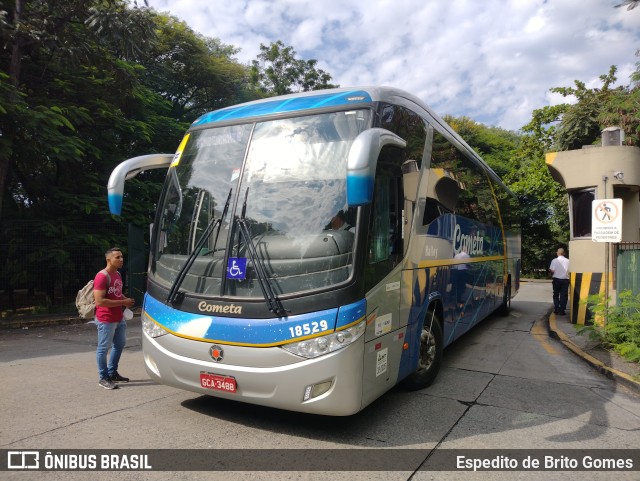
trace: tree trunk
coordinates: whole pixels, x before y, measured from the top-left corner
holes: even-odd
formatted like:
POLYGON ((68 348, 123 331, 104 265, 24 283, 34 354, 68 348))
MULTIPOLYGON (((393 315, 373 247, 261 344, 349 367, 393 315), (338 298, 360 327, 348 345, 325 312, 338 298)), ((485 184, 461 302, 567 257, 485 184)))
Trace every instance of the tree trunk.
POLYGON ((12 84, 17 87, 19 82, 21 68, 22 42, 22 35, 20 29, 21 16, 25 0, 16 0, 13 20, 14 34, 13 42, 12 46, 9 73, 12 84))
MULTIPOLYGON (((22 63, 22 46, 23 38, 20 30, 21 16, 23 9, 26 0, 16 0, 13 21, 14 32, 9 69, 10 84, 16 89, 9 98, 10 105, 16 103, 22 63)), ((4 154, 0 161, 0 217, 1 219, 3 208, 3 202, 5 195, 8 176, 9 176, 12 151, 11 146, 13 140, 14 126, 9 118, 8 124, 4 130, 0 130, 0 134, 3 138, 2 141, 10 144, 1 150, 4 154)), ((9 105, 9 112, 13 108, 9 105)))

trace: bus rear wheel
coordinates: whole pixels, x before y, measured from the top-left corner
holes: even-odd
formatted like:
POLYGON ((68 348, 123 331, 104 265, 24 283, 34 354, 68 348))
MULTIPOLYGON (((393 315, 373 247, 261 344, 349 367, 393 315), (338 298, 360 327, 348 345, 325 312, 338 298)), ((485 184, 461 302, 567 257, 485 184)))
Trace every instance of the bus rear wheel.
POLYGON ((503 301, 498 310, 499 315, 504 316, 508 316, 510 312, 511 306, 511 281, 509 277, 507 284, 504 290, 503 301))
POLYGON ((403 380, 403 385, 410 390, 416 390, 425 388, 431 385, 435 379, 439 371, 441 363, 443 351, 443 335, 440 320, 435 311, 430 310, 425 318, 421 332, 420 339, 420 350, 417 370, 403 380))

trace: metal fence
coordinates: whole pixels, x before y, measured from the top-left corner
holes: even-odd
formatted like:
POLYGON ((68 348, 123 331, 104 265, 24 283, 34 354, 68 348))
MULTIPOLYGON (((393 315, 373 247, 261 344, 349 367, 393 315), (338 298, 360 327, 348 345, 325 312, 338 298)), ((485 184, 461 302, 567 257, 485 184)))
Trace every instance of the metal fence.
MULTIPOLYGON (((114 241, 102 238, 98 232, 105 231, 105 221, 69 225, 49 224, 48 230, 43 232, 42 222, 15 220, 8 221, 4 219, 0 229, 0 317, 4 318, 52 313, 60 314, 75 313, 75 298, 78 290, 94 277, 97 272, 105 266, 104 253, 114 241), (88 234, 93 232, 97 235, 88 234)), ((118 225, 115 229, 111 226, 110 238, 122 238, 125 245, 119 244, 126 256, 127 226, 118 225)), ((126 271, 123 276, 126 284, 126 271)))
POLYGON ((615 268, 615 272, 616 288, 618 292, 630 290, 634 296, 640 293, 640 243, 625 242, 616 244, 616 254, 614 257, 616 263, 615 268))

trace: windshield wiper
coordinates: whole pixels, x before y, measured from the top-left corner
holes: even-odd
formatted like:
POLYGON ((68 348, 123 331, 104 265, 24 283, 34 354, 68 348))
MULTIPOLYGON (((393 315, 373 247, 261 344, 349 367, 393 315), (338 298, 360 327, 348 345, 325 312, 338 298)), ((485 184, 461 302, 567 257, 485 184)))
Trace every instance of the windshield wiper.
POLYGON ((213 230, 218 226, 214 242, 214 249, 217 244, 218 239, 222 222, 226 216, 230 203, 232 189, 230 189, 221 217, 217 219, 213 217, 197 242, 186 261, 180 270, 170 290, 167 300, 168 303, 175 303, 179 289, 192 265, 194 263, 199 251, 210 236, 213 230))
POLYGON ((249 188, 246 188, 245 195, 240 218, 236 216, 235 221, 240 228, 240 232, 245 242, 246 247, 255 269, 257 278, 264 297, 267 303, 269 310, 279 317, 286 317, 287 311, 273 290, 268 278, 262 258, 258 254, 250 234, 245 217, 247 205, 247 199, 249 188))

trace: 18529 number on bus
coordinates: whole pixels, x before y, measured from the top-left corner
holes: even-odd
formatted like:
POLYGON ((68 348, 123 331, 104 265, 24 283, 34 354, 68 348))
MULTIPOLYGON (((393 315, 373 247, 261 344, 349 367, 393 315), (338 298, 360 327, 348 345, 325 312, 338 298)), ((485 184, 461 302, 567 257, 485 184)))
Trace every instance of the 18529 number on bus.
POLYGON ((328 324, 326 320, 322 320, 303 324, 289 327, 289 330, 292 338, 297 337, 319 333, 328 330, 328 324))

